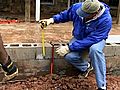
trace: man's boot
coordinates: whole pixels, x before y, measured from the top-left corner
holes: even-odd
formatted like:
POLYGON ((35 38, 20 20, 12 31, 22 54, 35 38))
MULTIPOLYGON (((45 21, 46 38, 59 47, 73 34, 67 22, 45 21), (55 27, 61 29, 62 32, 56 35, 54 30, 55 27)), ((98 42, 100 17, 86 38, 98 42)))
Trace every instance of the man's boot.
POLYGON ((10 56, 8 56, 8 63, 4 64, 6 65, 2 64, 1 63, 2 67, 2 68, 4 72, 5 78, 4 76, 3 81, 7 81, 12 79, 18 75, 18 69, 14 63, 14 62, 11 61, 10 56))
POLYGON ((93 69, 92 65, 89 63, 88 62, 88 67, 86 71, 80 71, 80 74, 78 76, 79 78, 83 79, 87 77, 88 75, 93 69))

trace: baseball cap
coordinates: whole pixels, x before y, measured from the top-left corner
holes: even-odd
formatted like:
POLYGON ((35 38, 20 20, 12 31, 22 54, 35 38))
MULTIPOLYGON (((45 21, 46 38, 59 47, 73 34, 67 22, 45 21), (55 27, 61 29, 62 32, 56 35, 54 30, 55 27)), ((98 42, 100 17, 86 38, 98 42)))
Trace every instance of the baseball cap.
POLYGON ((101 3, 97 0, 87 0, 82 3, 82 7, 78 8, 76 11, 77 14, 82 17, 86 17, 89 16, 89 15, 94 13, 98 11, 100 8, 101 3))

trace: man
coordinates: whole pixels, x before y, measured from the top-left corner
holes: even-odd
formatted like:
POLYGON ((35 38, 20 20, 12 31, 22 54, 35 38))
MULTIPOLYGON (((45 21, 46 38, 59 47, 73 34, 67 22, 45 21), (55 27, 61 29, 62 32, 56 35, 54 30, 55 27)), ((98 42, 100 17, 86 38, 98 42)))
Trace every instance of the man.
POLYGON ((100 2, 97 0, 86 0, 86 1, 72 5, 69 9, 64 11, 59 14, 53 16, 53 18, 47 19, 42 21, 41 27, 43 28, 52 23, 58 23, 62 22, 62 23, 70 21, 74 22, 73 23, 74 28, 73 29, 73 37, 69 44, 65 46, 60 46, 57 50, 56 52, 61 56, 65 56, 63 57, 74 66, 79 69, 80 72, 84 74, 84 73, 88 72, 90 66, 87 60, 86 59, 87 54, 88 54, 90 59, 95 73, 98 90, 106 90, 106 66, 105 59, 103 51, 103 49, 105 45, 105 41, 107 38, 112 26, 112 20, 109 9, 109 6, 104 3, 100 2))
POLYGON ((16 75, 17 77, 18 71, 18 69, 15 64, 11 61, 10 56, 9 57, 3 45, 3 43, 1 35, 0 36, 0 63, 2 66, 2 68, 4 72, 5 78, 4 76, 3 81, 7 81, 13 79, 16 75))

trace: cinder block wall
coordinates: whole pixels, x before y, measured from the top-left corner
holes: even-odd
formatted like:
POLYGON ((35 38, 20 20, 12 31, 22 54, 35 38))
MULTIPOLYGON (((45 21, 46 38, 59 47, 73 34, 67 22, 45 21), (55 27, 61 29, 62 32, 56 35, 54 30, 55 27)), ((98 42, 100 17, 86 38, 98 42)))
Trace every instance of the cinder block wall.
MULTIPOLYGON (((11 57, 11 58, 17 65, 19 69, 19 74, 18 78, 23 78, 23 76, 39 75, 43 75, 51 73, 50 72, 50 64, 52 55, 52 45, 48 43, 45 44, 46 50, 46 55, 44 59, 42 56, 42 46, 41 43, 12 43, 10 44, 4 44, 6 49, 8 53, 11 57), (35 58, 39 55, 41 56, 39 59, 37 59, 35 58)), ((119 60, 120 54, 120 45, 119 43, 117 44, 106 44, 106 46, 104 50, 106 58, 107 66, 107 70, 110 70, 107 72, 111 73, 111 72, 115 74, 120 75, 120 58, 119 60)), ((74 73, 73 67, 63 59, 64 58, 59 56, 54 52, 54 73, 60 73, 61 71, 65 71, 61 73, 67 73, 65 72, 70 71, 72 74, 72 70, 74 73)), ((2 75, 0 79, 1 81, 3 74, 1 70, 1 75, 2 75)), ((59 44, 55 46, 54 51, 59 45, 59 44)))

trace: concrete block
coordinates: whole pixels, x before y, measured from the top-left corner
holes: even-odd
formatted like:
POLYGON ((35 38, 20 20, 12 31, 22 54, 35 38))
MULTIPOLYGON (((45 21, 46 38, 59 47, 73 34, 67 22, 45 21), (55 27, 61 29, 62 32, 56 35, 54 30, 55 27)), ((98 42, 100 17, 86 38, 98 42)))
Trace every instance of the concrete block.
MULTIPOLYGON (((50 53, 52 52, 51 49, 52 51, 51 46, 52 48, 51 44, 47 43, 45 43, 45 58, 47 59, 51 58, 52 54, 50 53)), ((42 55, 42 44, 40 43, 38 47, 36 49, 36 58, 38 55, 42 55)))
POLYGON ((79 70, 74 67, 69 63, 65 60, 61 58, 62 59, 55 59, 54 62, 54 73, 53 71, 54 74, 65 75, 63 74, 70 75, 72 73, 74 73, 79 72, 77 71, 79 70))
POLYGON ((16 63, 19 69, 19 75, 26 75, 28 73, 30 75, 34 75, 32 74, 36 75, 40 73, 42 75, 44 73, 49 73, 50 71, 50 60, 37 60, 32 59, 28 60, 17 60, 16 63))
POLYGON ((117 43, 113 46, 116 48, 115 53, 116 56, 120 56, 120 43, 117 43))
POLYGON ((26 59, 35 59, 35 52, 36 52, 35 48, 6 48, 6 50, 11 57, 11 59, 16 60, 17 59, 21 60, 26 59))
POLYGON ((66 43, 56 43, 58 42, 54 43, 54 58, 58 59, 62 59, 64 58, 60 56, 56 53, 56 49, 61 45, 66 45, 66 43))
POLYGON ((54 47, 54 58, 59 59, 63 59, 63 57, 59 56, 56 52, 56 50, 59 46, 60 45, 54 47))
MULTIPOLYGON (((42 44, 40 43, 20 43, 16 44, 6 44, 4 45, 8 53, 11 57, 16 63, 19 69, 19 76, 24 76, 35 75, 39 74, 40 75, 47 73, 49 73, 51 57, 52 55, 52 45, 48 43, 49 44, 45 44, 46 50, 46 56, 44 60, 44 58, 40 60, 36 60, 36 56, 42 54, 42 44)), ((107 64, 107 68, 111 71, 113 71, 117 69, 117 71, 120 67, 118 66, 120 66, 120 62, 119 58, 114 58, 117 56, 119 57, 120 55, 120 49, 119 51, 120 46, 119 43, 106 43, 106 45, 104 49, 104 51, 107 61, 106 59, 107 64)), ((63 70, 70 71, 75 71, 71 69, 74 67, 73 66, 66 62, 63 57, 61 57, 55 52, 57 47, 61 46, 60 45, 60 44, 55 44, 54 49, 54 73, 60 73, 58 72, 63 70)), ((61 44, 63 45, 65 45, 66 44, 61 44)))
POLYGON ((115 49, 114 45, 108 44, 107 43, 104 49, 105 56, 115 56, 115 52, 116 48, 115 49))
MULTIPOLYGON (((16 60, 15 62, 19 70, 19 74, 18 75, 15 79, 21 79, 19 80, 23 79, 21 80, 26 79, 26 77, 36 75, 36 76, 39 75, 45 75, 50 73, 50 60, 35 60, 29 59, 31 60, 16 60)), ((2 70, 0 70, 0 74, 1 78, 0 76, 0 81, 2 81, 2 79, 4 76, 4 74, 2 70)))
MULTIPOLYGON (((6 50, 11 57, 11 59, 15 60, 18 59, 22 60, 25 59, 37 59, 35 58, 39 55, 42 55, 42 47, 41 43, 12 43, 10 44, 6 44, 4 45, 6 49, 6 50)), ((46 60, 48 58, 51 58, 51 45, 47 43, 45 45, 46 56, 46 60)))
POLYGON ((106 43, 120 43, 120 35, 109 35, 107 40, 106 38, 106 43))
POLYGON ((115 56, 113 57, 106 57, 107 71, 109 73, 116 75, 120 75, 120 58, 119 60, 120 56, 115 56))
MULTIPOLYGON (((36 59, 36 57, 40 55, 42 56, 42 44, 40 43, 13 43, 11 44, 6 44, 4 45, 8 53, 11 57, 13 59, 22 59, 20 60, 25 59, 36 59)), ((106 45, 104 49, 105 56, 112 56, 119 55, 120 50, 119 49, 119 45, 120 47, 119 43, 116 44, 106 43, 106 45)), ((46 53, 45 57, 46 59, 50 59, 52 55, 52 45, 48 43, 45 43, 45 49, 46 53)), ((57 54, 55 51, 56 51, 56 47, 57 49, 60 45, 59 43, 55 43, 54 46, 54 58, 58 58, 62 59, 64 57, 61 57, 58 55, 57 54)), ((60 43, 63 45, 65 45, 65 43, 60 43)), ((44 57, 40 58, 43 59, 43 58, 44 57)))

